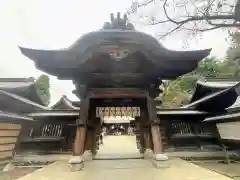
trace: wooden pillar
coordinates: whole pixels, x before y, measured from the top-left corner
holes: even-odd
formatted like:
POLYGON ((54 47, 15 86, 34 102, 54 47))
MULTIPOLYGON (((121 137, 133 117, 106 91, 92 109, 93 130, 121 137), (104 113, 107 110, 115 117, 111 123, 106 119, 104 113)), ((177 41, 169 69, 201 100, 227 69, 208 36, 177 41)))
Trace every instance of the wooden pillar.
POLYGON ((71 165, 72 170, 77 171, 82 169, 83 167, 83 161, 82 156, 84 152, 85 148, 85 144, 87 128, 88 113, 89 107, 89 98, 85 98, 87 99, 82 100, 80 108, 80 117, 76 122, 77 125, 75 138, 73 150, 73 157, 69 160, 69 164, 71 165))
POLYGON ((163 146, 161 134, 160 127, 160 120, 157 116, 156 105, 154 99, 150 97, 148 97, 147 100, 148 113, 151 126, 151 132, 153 144, 153 150, 155 155, 159 154, 163 154, 163 146))
POLYGON ((86 128, 81 126, 79 127, 77 127, 75 139, 73 151, 73 155, 76 156, 81 156, 84 152, 85 136, 86 132, 86 128))
POLYGON ((152 138, 153 144, 153 152, 156 154, 161 154, 163 153, 162 138, 161 140, 160 128, 158 124, 152 124, 151 127, 152 138))
POLYGON ((101 126, 100 122, 100 118, 95 118, 93 124, 94 122, 94 128, 92 134, 93 132, 92 137, 93 135, 92 140, 92 145, 91 150, 93 155, 96 155, 97 153, 98 148, 98 144, 96 143, 98 143, 98 139, 100 132, 100 124, 101 126))
POLYGON ((136 117, 136 122, 135 120, 136 124, 137 135, 136 137, 138 142, 139 140, 139 146, 140 144, 139 150, 141 154, 144 153, 145 148, 144 137, 144 129, 142 128, 141 119, 140 117, 136 117))
POLYGON ((87 150, 91 150, 92 144, 93 131, 92 128, 88 127, 87 130, 86 135, 85 148, 85 152, 87 150))
POLYGON ((157 116, 157 114, 155 102, 153 98, 148 97, 147 101, 148 113, 150 122, 152 139, 153 145, 154 159, 155 159, 154 163, 157 168, 162 167, 166 167, 164 162, 162 162, 168 160, 168 156, 163 153, 163 146, 161 134, 160 127, 160 120, 157 116))
POLYGON ((153 143, 152 135, 151 131, 152 133, 151 129, 151 125, 148 130, 149 136, 149 142, 150 148, 153 152, 153 143))
POLYGON ((144 130, 144 134, 145 148, 147 149, 151 149, 150 140, 149 128, 146 128, 145 126, 144 130))
POLYGON ((153 150, 155 154, 158 154, 163 152, 163 148, 161 134, 159 125, 160 123, 159 117, 158 119, 157 114, 155 102, 151 97, 148 97, 147 100, 147 104, 149 120, 150 122, 153 145, 153 150))
POLYGON ((145 108, 140 108, 142 109, 141 113, 141 117, 142 123, 141 123, 143 127, 142 126, 143 131, 144 143, 144 149, 145 151, 151 149, 150 138, 151 133, 150 128, 150 122, 148 120, 148 110, 145 108))
MULTIPOLYGON (((141 146, 140 146, 140 153, 143 154, 145 150, 145 141, 144 141, 144 129, 142 127, 140 128, 140 144, 141 146)), ((141 126, 141 125, 140 125, 141 126)))
POLYGON ((81 156, 84 152, 84 148, 86 136, 87 129, 86 131, 87 125, 88 116, 89 104, 89 98, 85 98, 81 103, 80 108, 80 117, 77 121, 77 128, 76 133, 74 146, 73 150, 73 154, 76 156, 81 156))
POLYGON ((96 130, 95 127, 92 133, 92 142, 91 151, 93 156, 95 156, 97 153, 97 141, 96 134, 96 130))

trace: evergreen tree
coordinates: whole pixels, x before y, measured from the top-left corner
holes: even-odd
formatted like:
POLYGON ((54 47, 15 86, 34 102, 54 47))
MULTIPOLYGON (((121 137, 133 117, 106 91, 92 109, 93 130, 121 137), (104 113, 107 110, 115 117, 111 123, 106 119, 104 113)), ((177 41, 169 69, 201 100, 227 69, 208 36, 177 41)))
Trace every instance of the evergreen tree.
POLYGON ((199 63, 198 68, 194 71, 178 78, 175 80, 171 81, 166 85, 165 90, 162 96, 162 108, 168 108, 179 107, 185 104, 188 104, 191 96, 194 90, 197 80, 210 78, 223 79, 236 80, 236 78, 240 78, 239 74, 234 73, 236 70, 236 65, 234 60, 227 59, 223 61, 221 61, 215 57, 208 57, 201 62, 199 63))
POLYGON ((47 106, 48 104, 49 106, 50 100, 50 86, 49 77, 46 75, 41 75, 35 82, 35 88, 37 93, 39 97, 43 103, 43 104, 47 106))
POLYGON ((232 72, 234 72, 234 77, 238 79, 239 77, 240 79, 240 31, 236 31, 236 32, 230 34, 231 44, 231 45, 227 51, 226 64, 228 64, 228 67, 231 67, 232 72))

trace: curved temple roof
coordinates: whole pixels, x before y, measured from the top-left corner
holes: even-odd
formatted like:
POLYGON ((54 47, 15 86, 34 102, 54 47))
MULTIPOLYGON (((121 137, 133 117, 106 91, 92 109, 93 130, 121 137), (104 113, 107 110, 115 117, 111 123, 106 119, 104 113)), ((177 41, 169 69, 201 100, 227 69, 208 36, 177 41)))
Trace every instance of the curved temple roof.
POLYGON ((65 95, 63 96, 62 96, 60 100, 54 104, 51 108, 55 110, 80 110, 80 107, 76 107, 76 106, 72 104, 71 100, 69 100, 65 95))
POLYGON ((0 109, 0 122, 2 123, 6 122, 7 123, 22 124, 24 122, 28 121, 32 121, 34 122, 35 120, 28 116, 16 114, 2 111, 0 109))
POLYGON ((233 105, 240 94, 240 83, 238 82, 209 82, 203 82, 199 81, 196 86, 200 88, 196 88, 195 92, 193 96, 194 100, 189 104, 182 107, 183 108, 193 108, 193 109, 205 111, 210 112, 220 112, 225 110, 232 105, 233 105))
POLYGON ((51 108, 46 107, 36 103, 23 97, 17 95, 12 93, 1 90, 0 91, 0 100, 1 98, 0 106, 0 110, 10 112, 19 113, 26 114, 24 113, 34 112, 38 110, 50 110, 51 108))
POLYGON ((35 86, 35 82, 34 78, 30 77, 31 78, 0 78, 0 90, 6 91, 7 92, 12 93, 30 100, 41 105, 44 105, 43 101, 41 99, 37 93, 36 90, 35 86))
POLYGON ((199 99, 212 93, 220 91, 231 87, 237 84, 239 82, 235 81, 223 80, 218 80, 214 79, 212 80, 200 81, 202 80, 197 81, 195 90, 193 95, 191 99, 191 102, 193 102, 199 99))
POLYGON ((68 48, 60 50, 39 50, 20 47, 21 52, 26 56, 33 60, 38 68, 51 74, 57 76, 61 79, 74 79, 79 78, 83 81, 87 82, 91 81, 95 83, 96 81, 100 83, 99 79, 93 81, 94 78, 101 77, 105 80, 101 81, 106 83, 106 79, 114 79, 113 81, 117 81, 116 79, 120 79, 124 81, 129 80, 138 83, 144 79, 140 74, 147 78, 146 82, 149 82, 149 78, 152 79, 156 78, 167 79, 175 78, 179 76, 187 73, 195 69, 199 61, 209 55, 211 49, 192 51, 175 51, 164 48, 156 39, 149 35, 135 30, 132 24, 127 22, 126 16, 121 20, 119 12, 116 19, 111 14, 111 23, 105 23, 103 29, 93 32, 87 34, 78 39, 73 45, 68 48), (87 76, 88 73, 92 75, 87 76), (111 74, 111 76, 105 74, 111 74))

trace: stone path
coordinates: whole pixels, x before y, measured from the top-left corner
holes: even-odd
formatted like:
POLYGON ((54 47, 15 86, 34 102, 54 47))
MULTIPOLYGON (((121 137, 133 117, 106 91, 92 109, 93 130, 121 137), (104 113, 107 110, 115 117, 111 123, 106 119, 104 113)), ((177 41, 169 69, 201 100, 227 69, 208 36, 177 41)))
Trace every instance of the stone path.
POLYGON ((40 168, 32 168, 26 167, 28 168, 16 168, 13 170, 6 172, 0 172, 0 180, 14 180, 18 178, 26 175, 30 173, 35 171, 36 170, 40 168))
MULTIPOLYGON (((128 180, 136 179, 139 180, 159 180, 157 179, 166 180, 229 180, 232 179, 224 176, 196 165, 189 163, 180 159, 169 159, 170 168, 155 169, 150 161, 142 159, 133 159, 123 160, 115 159, 113 160, 100 160, 86 161, 84 170, 77 172, 70 172, 67 162, 65 160, 54 163, 18 179, 19 180, 77 180, 123 180, 121 179, 128 180)), ((109 156, 116 157, 120 157, 124 158, 126 155, 133 154, 137 154, 135 142, 134 137, 123 137, 106 137, 104 147, 101 148, 98 158, 106 156, 108 152, 109 156)))
POLYGON ((235 163, 227 164, 216 162, 201 162, 197 163, 194 163, 200 166, 211 170, 225 175, 234 179, 240 179, 240 163, 235 163))
POLYGON ((100 148, 99 152, 95 158, 96 159, 110 159, 129 158, 142 158, 142 157, 137 148, 136 143, 136 137, 134 136, 106 136, 104 139, 104 145, 100 147, 100 148))

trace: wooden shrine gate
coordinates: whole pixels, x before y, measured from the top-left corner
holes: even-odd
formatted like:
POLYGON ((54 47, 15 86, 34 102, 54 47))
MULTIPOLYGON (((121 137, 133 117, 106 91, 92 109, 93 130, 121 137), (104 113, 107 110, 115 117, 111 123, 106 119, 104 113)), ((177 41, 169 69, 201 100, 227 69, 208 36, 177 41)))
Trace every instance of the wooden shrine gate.
POLYGON ((83 167, 83 161, 82 156, 85 150, 89 150, 92 152, 93 156, 96 155, 98 148, 96 142, 96 140, 100 134, 101 124, 101 117, 105 116, 114 115, 129 115, 135 118, 135 122, 136 126, 138 132, 137 139, 140 143, 139 151, 143 154, 146 149, 152 149, 155 155, 155 160, 168 160, 167 156, 163 154, 163 147, 162 143, 160 130, 159 125, 160 121, 156 114, 156 108, 154 100, 149 96, 147 91, 136 89, 109 89, 105 90, 99 89, 92 89, 85 98, 80 102, 82 102, 80 110, 80 119, 77 120, 77 127, 74 147, 73 150, 73 156, 69 163, 74 167, 78 169, 83 167), (112 107, 113 108, 103 108, 106 107, 112 107), (114 110, 113 106, 117 107, 114 110))
POLYGON ((74 167, 81 168, 83 164, 82 155, 85 150, 91 150, 93 155, 97 153, 96 142, 96 138, 100 131, 100 127, 101 123, 100 118, 96 116, 96 107, 109 107, 113 106, 118 107, 126 106, 133 107, 140 107, 140 116, 135 116, 136 125, 139 129, 140 149, 141 154, 147 148, 151 148, 155 155, 155 160, 166 160, 167 158, 163 153, 163 146, 161 132, 159 127, 160 121, 157 117, 154 98, 158 97, 160 92, 159 87, 162 83, 162 79, 174 79, 193 70, 197 67, 198 62, 209 55, 210 49, 195 51, 174 51, 164 48, 157 40, 150 36, 141 32, 135 30, 134 26, 127 19, 126 14, 122 19, 119 12, 116 18, 111 13, 111 22, 106 22, 100 30, 90 33, 79 39, 71 46, 62 50, 37 50, 20 47, 22 53, 34 61, 39 68, 62 79, 72 79, 76 87, 75 93, 81 100, 80 117, 77 121, 77 126, 75 142, 73 150, 73 157, 69 162, 74 167))

